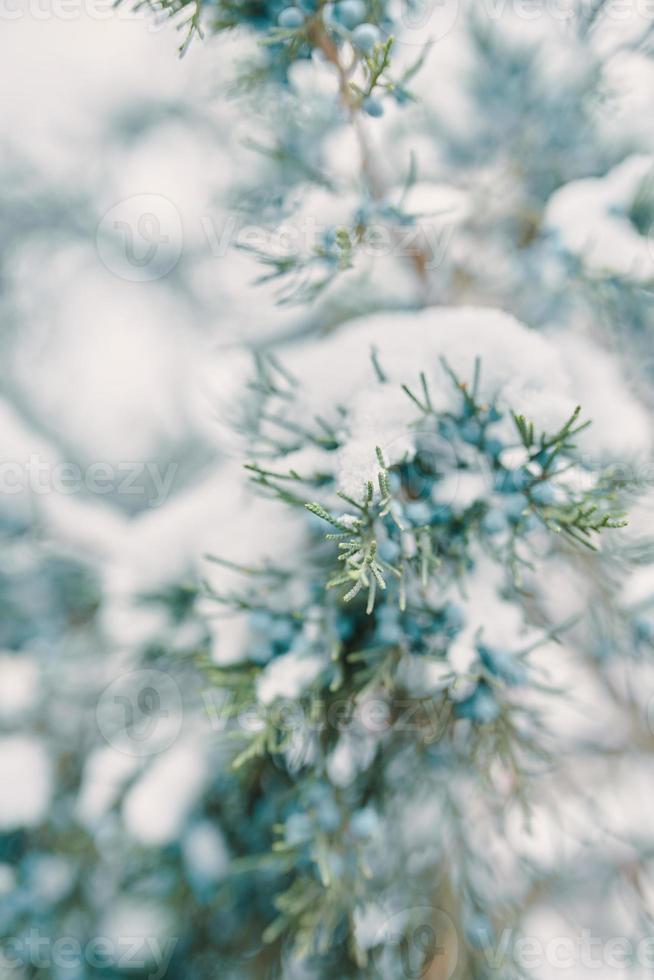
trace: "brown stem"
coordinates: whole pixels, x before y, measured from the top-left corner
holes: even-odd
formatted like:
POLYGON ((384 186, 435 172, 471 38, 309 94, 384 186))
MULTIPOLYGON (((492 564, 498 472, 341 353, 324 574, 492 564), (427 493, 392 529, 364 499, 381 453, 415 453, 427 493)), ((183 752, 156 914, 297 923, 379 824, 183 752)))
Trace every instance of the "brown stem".
MULTIPOLYGON (((348 72, 342 64, 338 47, 329 36, 321 19, 316 19, 310 29, 309 35, 312 42, 336 69, 339 81, 339 90, 342 103, 347 110, 356 135, 360 150, 362 170, 372 199, 378 201, 385 197, 384 183, 375 167, 372 153, 365 130, 360 108, 360 102, 353 94, 349 81, 348 72)), ((427 282, 428 259, 422 250, 415 248, 409 256, 422 287, 426 290, 427 282)))

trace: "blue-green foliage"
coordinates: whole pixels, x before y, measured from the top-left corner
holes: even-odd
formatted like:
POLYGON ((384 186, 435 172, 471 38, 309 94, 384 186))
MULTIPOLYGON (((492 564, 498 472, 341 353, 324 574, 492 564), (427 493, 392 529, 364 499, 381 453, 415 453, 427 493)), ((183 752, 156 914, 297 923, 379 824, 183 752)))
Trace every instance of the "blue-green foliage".
MULTIPOLYGON (((484 553, 505 569, 505 596, 530 616, 520 584, 522 569, 530 565, 529 542, 534 534, 568 539, 573 546, 591 547, 597 531, 618 526, 611 487, 599 484, 581 494, 565 488, 560 476, 576 459, 574 437, 584 426, 577 411, 556 434, 539 434, 523 416, 514 416, 515 439, 500 443, 495 434, 506 410, 478 401, 479 370, 470 386, 448 372, 458 398, 458 410, 434 412, 427 381, 405 392, 416 408, 415 451, 389 466, 379 449, 377 469, 359 500, 338 493, 332 476, 304 477, 295 472, 273 472, 254 462, 248 466, 256 487, 272 498, 270 507, 292 507, 306 523, 313 558, 306 566, 243 569, 243 589, 230 595, 213 595, 221 604, 248 614, 249 634, 240 665, 208 669, 215 684, 229 692, 232 718, 239 719, 246 707, 256 705, 260 723, 254 732, 232 723, 237 743, 245 741, 234 758, 235 776, 247 784, 248 773, 265 785, 269 774, 288 773, 288 792, 268 801, 274 812, 269 853, 256 854, 253 875, 278 871, 277 891, 263 938, 271 949, 279 942, 318 964, 324 976, 376 975, 368 946, 362 946, 352 925, 358 910, 393 886, 396 900, 411 905, 430 904, 429 875, 398 876, 398 867, 411 856, 411 846, 401 842, 387 851, 398 773, 396 763, 414 775, 421 769, 437 800, 447 810, 447 793, 438 788, 440 771, 461 766, 483 785, 490 755, 509 772, 515 767, 513 740, 532 761, 541 756, 539 722, 523 710, 519 693, 534 681, 529 662, 530 647, 499 648, 478 635, 474 662, 464 676, 457 675, 447 660, 449 650, 468 620, 466 585, 484 553), (296 696, 259 700, 260 681, 276 658, 319 656, 323 665, 296 696), (453 472, 470 473, 471 467, 485 474, 486 492, 469 504, 440 501, 439 484, 453 472), (420 663, 441 666, 443 683, 418 695, 407 684, 405 666, 420 663), (367 760, 344 785, 333 777, 331 760, 344 741, 367 760), (288 580, 297 575, 305 582, 305 602, 285 608, 288 580), (526 459, 519 467, 502 463, 501 448, 523 446, 526 459), (359 722, 369 700, 384 711, 374 727, 359 722), (311 484, 324 502, 303 502, 311 484)), ((484 908, 484 894, 477 895, 473 868, 459 867, 472 906, 484 908)), ((542 641, 558 634, 554 625, 541 628, 542 641)), ((338 436, 315 436, 336 450, 338 436)), ((430 866, 435 874, 441 855, 437 845, 430 866)))

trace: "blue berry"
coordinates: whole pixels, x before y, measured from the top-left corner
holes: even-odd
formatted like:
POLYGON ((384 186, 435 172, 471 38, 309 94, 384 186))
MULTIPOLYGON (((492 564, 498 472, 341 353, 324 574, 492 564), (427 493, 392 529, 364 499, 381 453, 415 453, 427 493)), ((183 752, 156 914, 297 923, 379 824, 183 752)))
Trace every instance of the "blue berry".
POLYGON ((406 512, 413 524, 422 525, 429 523, 431 518, 432 508, 424 501, 416 500, 407 503, 405 508, 406 512))
POLYGON ((379 542, 379 555, 383 560, 391 563, 395 562, 400 555, 401 551, 400 544, 390 538, 386 538, 379 542))
POLYGON ((548 465, 555 451, 551 450, 541 450, 533 457, 533 461, 539 464, 540 466, 545 467, 548 465))
POLYGON ((638 641, 652 643, 654 640, 654 620, 648 616, 638 616, 633 623, 635 634, 638 641))
POLYGON ((553 487, 548 482, 539 482, 531 488, 531 497, 536 503, 542 506, 549 506, 555 503, 556 497, 553 487))
POLYGON ((523 494, 517 493, 513 493, 507 495, 503 502, 503 509, 508 519, 513 523, 518 523, 521 519, 528 505, 528 500, 523 494))
POLYGON ((401 487, 401 479, 398 473, 393 471, 388 474, 388 478, 389 486, 392 492, 398 492, 401 487))
POLYGON ((270 631, 270 639, 275 643, 282 645, 290 645, 295 634, 295 630, 291 621, 286 618, 277 618, 272 624, 270 631))
POLYGON ((355 624, 351 616, 338 615, 335 625, 337 634, 341 640, 348 640, 352 635, 355 628, 355 624))
POLYGON ((376 118, 381 117, 384 113, 384 107, 381 101, 373 96, 367 96, 362 103, 362 107, 367 114, 376 118))
POLYGON ((342 877, 346 869, 346 865, 342 856, 336 852, 330 852, 327 857, 327 864, 331 877, 335 879, 342 877))
POLYGON ((366 6, 363 0, 343 0, 335 6, 334 15, 335 19, 344 26, 351 30, 358 26, 364 21, 366 14, 366 6))
POLYGON ((353 815, 350 822, 350 828, 353 836, 359 839, 364 839, 369 838, 375 835, 379 828, 380 823, 379 818, 375 810, 370 807, 366 807, 353 815))
POLYGON ((309 654, 311 648, 309 642, 306 637, 301 634, 297 634, 294 638, 290 649, 296 654, 301 655, 309 654))
MULTIPOLYGON (((354 217, 354 224, 358 227, 366 227, 370 222, 373 215, 373 211, 368 203, 367 203, 357 208, 354 217)), ((393 473, 389 478, 395 477, 398 475, 393 473)))
POLYGON ((399 643, 403 637, 403 631, 399 623, 386 622, 378 625, 376 632, 378 641, 382 644, 391 646, 399 643))
POLYGON ((379 622, 383 622, 396 621, 399 616, 399 608, 394 604, 389 602, 383 605, 377 605, 377 618, 379 622))
POLYGON ((498 438, 490 438, 485 440, 484 447, 486 452, 493 458, 497 458, 504 449, 503 443, 498 438))
POLYGON ((311 839, 313 831, 310 819, 305 813, 296 812, 290 815, 285 823, 285 837, 287 842, 293 847, 306 842, 311 839))
POLYGON ((352 37, 353 44, 361 51, 366 54, 371 54, 375 46, 381 39, 381 35, 379 30, 374 24, 368 23, 363 23, 356 27, 353 32, 352 37))
POLYGON ((407 635, 418 644, 421 644, 423 640, 423 628, 419 622, 417 622, 415 618, 411 617, 406 622, 405 626, 407 635))
POLYGON ((321 829, 328 833, 334 833, 341 825, 341 814, 339 808, 333 799, 327 798, 321 804, 317 811, 317 821, 321 829))
POLYGON ((304 25, 305 17, 301 9, 296 6, 290 6, 283 9, 278 16, 278 23, 280 27, 287 29, 296 29, 304 25))
POLYGON ((435 505, 431 518, 431 522, 432 524, 441 526, 446 524, 453 518, 453 512, 451 507, 446 504, 438 503, 439 486, 435 486, 431 495, 435 505))
POLYGON ((537 517, 533 513, 529 513, 524 519, 523 526, 525 533, 530 533, 534 531, 538 528, 542 526, 537 517))
POLYGON ((513 486, 517 490, 523 490, 531 483, 533 478, 527 470, 523 469, 517 469, 511 474, 513 486))
POLYGON ((338 238, 336 229, 332 227, 325 229, 322 235, 322 242, 324 247, 328 250, 333 249, 337 244, 338 238))
POLYGON ((453 602, 448 601, 443 608, 442 613, 448 634, 453 635, 462 629, 465 623, 465 617, 463 611, 460 606, 453 602))
POLYGON ((255 663, 262 665, 268 663, 273 654, 273 651, 267 640, 261 639, 255 642, 249 647, 248 654, 250 660, 255 663))
POLYGON ((523 664, 515 658, 513 654, 508 651, 489 647, 485 644, 479 643, 477 649, 481 662, 488 671, 509 685, 518 685, 526 679, 526 670, 523 664))
POLYGON ((271 614, 265 610, 254 610, 249 617, 249 623, 252 630, 257 633, 267 634, 269 631, 273 622, 271 614))
POLYGON ((327 801, 332 799, 332 795, 331 788, 326 784, 319 782, 308 785, 305 794, 307 803, 315 807, 320 807, 327 801))
POLYGON ((476 419, 471 418, 461 425, 459 431, 461 438, 465 441, 473 445, 478 445, 481 439, 482 431, 480 423, 476 419))
POLYGON ((397 607, 389 604, 378 607, 377 618, 376 632, 379 642, 386 644, 395 644, 400 642, 403 637, 403 631, 399 619, 399 611, 397 607))
POLYGON ((521 468, 511 471, 505 470, 498 474, 496 481, 496 486, 499 491, 503 493, 512 493, 523 490, 526 488, 533 478, 526 470, 521 468))
POLYGON ((446 440, 451 441, 455 438, 457 431, 456 423, 451 418, 441 418, 438 422, 438 431, 446 440))
POLYGON ((500 707, 491 688, 486 683, 481 682, 470 696, 456 705, 456 712, 458 716, 481 724, 487 724, 496 720, 500 713, 500 707))
POLYGON ((485 532, 490 535, 498 534, 505 530, 507 523, 507 519, 505 513, 497 508, 493 508, 487 512, 482 521, 482 527, 485 532))
POLYGON ((465 934, 466 938, 471 945, 478 949, 486 949, 490 948, 490 943, 494 941, 494 932, 493 927, 489 919, 483 913, 475 912, 467 918, 465 925, 465 934))

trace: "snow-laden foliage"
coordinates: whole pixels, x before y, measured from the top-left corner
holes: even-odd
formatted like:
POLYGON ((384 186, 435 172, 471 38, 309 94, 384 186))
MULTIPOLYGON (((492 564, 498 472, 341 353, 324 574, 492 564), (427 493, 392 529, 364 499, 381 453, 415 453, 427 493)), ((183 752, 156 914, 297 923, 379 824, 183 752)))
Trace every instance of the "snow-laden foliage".
MULTIPOLYGON (((230 553, 212 556, 218 570, 208 576, 208 598, 224 608, 225 627, 218 625, 212 677, 225 695, 224 709, 240 747, 232 765, 265 787, 269 772, 287 771, 288 791, 278 799, 269 858, 259 854, 255 862, 291 876, 273 899, 278 914, 268 924, 263 939, 315 960, 319 975, 401 976, 397 937, 387 924, 416 929, 408 909, 457 909, 458 925, 469 938, 466 960, 483 963, 483 932, 519 913, 483 858, 484 842, 507 833, 499 802, 529 811, 532 779, 550 768, 564 733, 542 723, 542 702, 560 693, 534 652, 562 641, 578 617, 553 619, 538 583, 552 563, 575 565, 575 551, 597 547, 599 531, 614 533, 624 480, 608 463, 598 471, 597 462, 607 450, 601 431, 592 435, 570 396, 571 380, 554 347, 504 314, 463 308, 378 316, 350 324, 347 334, 298 347, 284 357, 260 357, 244 389, 251 392, 240 421, 252 461, 246 465, 255 488, 270 500, 242 523, 254 537, 241 566, 230 553), (476 787, 481 829, 463 820, 460 795, 476 787), (412 835, 413 805, 407 805, 406 786, 430 815, 429 829, 412 835), (525 403, 543 414, 545 426, 523 413, 525 403), (271 539, 260 526, 283 522, 271 539)), ((434 949, 424 949, 423 969, 435 958, 434 949)), ((224 376, 236 373, 228 360, 224 376)))
MULTIPOLYGON (((651 526, 652 143, 648 98, 654 78, 649 17, 618 3, 510 4, 460 2, 151 0, 126 22, 71 25, 72 77, 48 41, 0 46, 16 80, 8 111, 3 283, 2 465, 23 467, 35 451, 50 475, 68 463, 146 466, 138 497, 114 484, 107 495, 20 486, 0 500, 6 570, 0 575, 0 776, 11 789, 0 804, 0 914, 14 976, 123 980, 128 977, 256 979, 560 977, 562 942, 577 977, 643 976, 651 933, 651 830, 646 819, 652 750, 651 663, 654 634, 651 526), (122 237, 137 232, 145 194, 172 203, 180 227, 164 228, 148 282, 122 237), (187 59, 176 63, 165 26, 170 14, 187 59), (630 947, 616 968, 615 940, 630 947)), ((30 20, 14 27, 29 42, 30 20)))

